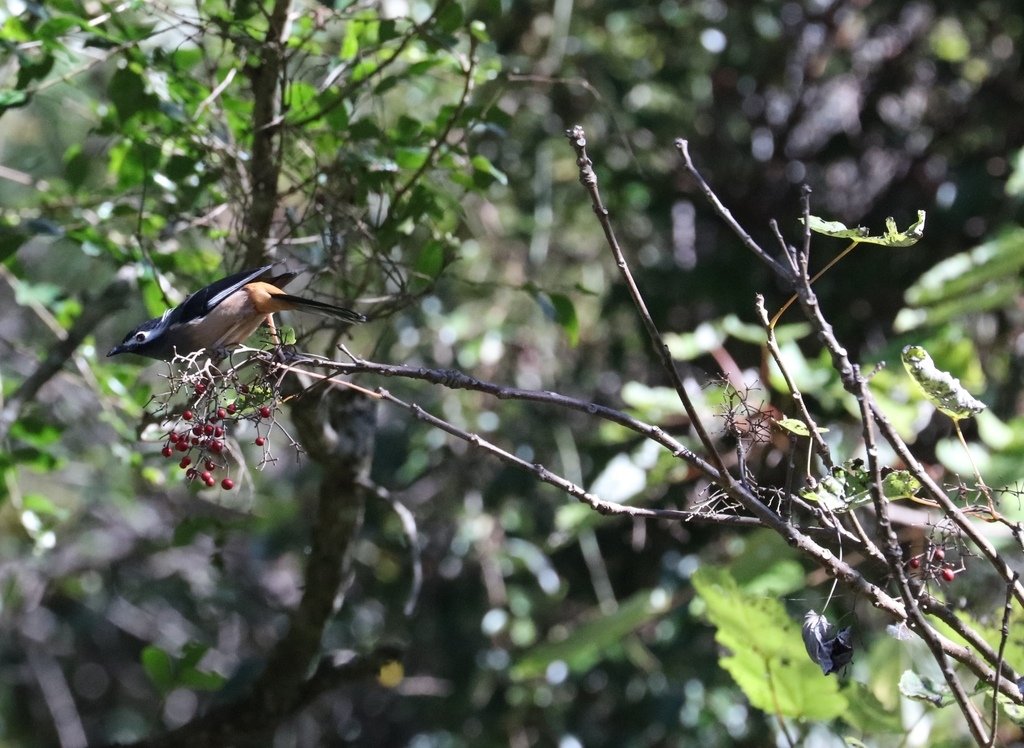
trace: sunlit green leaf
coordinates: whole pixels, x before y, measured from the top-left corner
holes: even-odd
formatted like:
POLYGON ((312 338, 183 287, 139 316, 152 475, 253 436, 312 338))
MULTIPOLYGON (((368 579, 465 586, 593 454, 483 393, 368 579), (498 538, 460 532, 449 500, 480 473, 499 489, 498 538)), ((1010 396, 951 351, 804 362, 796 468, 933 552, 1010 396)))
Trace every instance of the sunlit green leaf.
POLYGON ((843 223, 836 221, 827 221, 815 216, 810 216, 808 223, 811 230, 817 233, 836 238, 845 238, 850 239, 857 243, 865 243, 876 244, 893 247, 905 247, 915 245, 923 235, 926 217, 926 212, 918 209, 917 218, 905 231, 899 231, 894 220, 890 218, 885 219, 886 229, 883 235, 871 235, 868 229, 863 227, 847 228, 843 223))
POLYGON ((952 418, 957 420, 970 417, 984 410, 987 406, 972 396, 961 384, 959 380, 948 373, 937 369, 930 355, 921 346, 909 345, 902 350, 902 360, 906 369, 930 402, 939 410, 952 418))
POLYGON ((720 659, 721 666, 729 672, 752 704, 765 712, 800 719, 832 719, 842 714, 847 706, 836 679, 822 674, 820 667, 806 655, 799 627, 788 615, 778 599, 743 593, 724 569, 703 567, 692 577, 693 585, 706 607, 706 616, 716 629, 716 640, 727 652, 720 659))

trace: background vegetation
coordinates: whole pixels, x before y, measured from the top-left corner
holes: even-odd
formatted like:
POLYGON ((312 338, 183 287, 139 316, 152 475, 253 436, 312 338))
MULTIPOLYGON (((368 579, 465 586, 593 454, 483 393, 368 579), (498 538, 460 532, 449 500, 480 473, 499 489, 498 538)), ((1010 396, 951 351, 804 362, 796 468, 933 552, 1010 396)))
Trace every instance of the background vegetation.
MULTIPOLYGON (((900 681, 908 670, 942 681, 923 644, 886 635, 894 619, 842 584, 827 607, 830 620, 854 627, 854 663, 827 678, 803 653, 797 629, 806 611, 825 607, 831 578, 774 532, 729 521, 748 512, 720 497, 706 475, 636 433, 582 411, 377 371, 356 378, 564 477, 602 499, 642 509, 685 509, 711 516, 685 521, 604 514, 393 404, 323 390, 274 407, 269 453, 254 446, 255 424, 238 424, 230 491, 187 486, 149 412, 168 387, 166 365, 103 357, 131 326, 229 271, 278 261, 300 270, 309 293, 349 303, 373 319, 346 335, 297 318, 298 348, 349 362, 336 345, 375 363, 460 371, 506 388, 550 391, 629 413, 704 455, 618 272, 563 131, 582 123, 611 219, 647 305, 730 472, 776 493, 775 507, 789 513, 793 444, 768 418, 796 414, 783 382, 767 362, 753 297, 778 310, 793 289, 753 256, 709 205, 672 143, 685 136, 696 164, 741 225, 779 258, 771 218, 791 244, 801 243, 801 185, 811 187, 811 213, 880 232, 888 215, 903 229, 926 209, 925 237, 912 248, 860 247, 813 287, 838 339, 865 372, 885 361, 870 386, 917 458, 956 495, 957 477, 973 474, 949 422, 914 389, 897 361, 904 344, 921 344, 990 408, 963 428, 988 486, 1014 489, 1021 477, 1021 286, 1024 174, 1024 13, 1017 2, 660 2, 338 3, 86 3, 11 3, 2 18, 3 75, 0 79, 0 377, 0 522, 0 734, 7 745, 197 744, 308 745, 765 745, 766 735, 831 746, 850 736, 878 745, 969 741, 962 713, 929 705, 947 695, 900 681), (800 666, 777 682, 802 685, 804 698, 767 708, 736 662, 737 642, 759 643, 800 666), (396 657, 406 676, 396 686, 379 668, 396 657)), ((892 508, 903 553, 925 559, 922 585, 965 615, 1019 669, 1020 638, 999 636, 1007 586, 940 513, 902 501, 892 508)), ((857 406, 795 307, 778 328, 786 361, 838 463, 865 455, 857 406)), ((997 492, 1006 524, 976 522, 1012 560, 1018 492, 997 492)), ((895 584, 883 563, 847 558, 880 586, 895 584)), ((845 245, 816 236, 812 270, 845 245)), ((1018 734, 1003 714, 1001 741, 1018 734)))

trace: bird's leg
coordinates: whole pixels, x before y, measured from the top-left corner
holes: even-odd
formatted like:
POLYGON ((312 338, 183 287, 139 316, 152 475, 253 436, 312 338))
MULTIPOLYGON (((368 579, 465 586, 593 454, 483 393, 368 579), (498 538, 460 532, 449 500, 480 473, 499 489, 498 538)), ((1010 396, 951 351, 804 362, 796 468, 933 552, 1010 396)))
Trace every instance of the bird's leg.
POLYGON ((270 332, 271 339, 275 347, 281 347, 281 342, 278 336, 272 313, 267 313, 265 320, 270 332))

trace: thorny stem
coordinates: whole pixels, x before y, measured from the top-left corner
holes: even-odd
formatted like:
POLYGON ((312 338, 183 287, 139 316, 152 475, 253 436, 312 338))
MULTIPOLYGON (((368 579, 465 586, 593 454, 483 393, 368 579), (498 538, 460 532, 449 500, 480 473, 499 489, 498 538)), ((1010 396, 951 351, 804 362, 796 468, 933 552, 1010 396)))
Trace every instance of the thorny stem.
POLYGON ((896 432, 888 418, 872 398, 869 404, 874 419, 884 437, 909 470, 932 498, 941 508, 943 512, 978 549, 1007 584, 1012 588, 1014 596, 1019 605, 1024 605, 1024 590, 1018 577, 988 539, 977 528, 964 513, 935 482, 896 432))
POLYGON ((992 696, 991 738, 988 747, 994 746, 997 735, 997 731, 999 708, 999 681, 1004 660, 1005 649, 1009 636, 1009 621, 1013 608, 1013 601, 1012 586, 1007 584, 1003 615, 1000 630, 1000 640, 995 671, 995 679, 992 696))
MULTIPOLYGON (((904 569, 903 556, 896 533, 892 527, 888 511, 888 503, 881 491, 882 479, 873 419, 868 406, 868 396, 866 380, 861 377, 858 367, 854 367, 854 376, 861 389, 859 400, 865 446, 871 480, 869 486, 871 497, 875 507, 878 530, 885 543, 885 554, 891 575, 895 580, 904 604, 908 619, 908 625, 925 641, 938 665, 942 674, 967 722, 973 738, 981 746, 986 745, 989 739, 981 718, 952 667, 936 632, 925 619, 904 569)), ((998 687, 998 669, 994 676, 998 687)))
POLYGON ((825 442, 817 425, 806 406, 803 396, 785 363, 775 335, 774 325, 769 323, 763 296, 758 294, 755 300, 755 306, 759 319, 766 331, 766 343, 768 350, 775 361, 786 383, 787 389, 799 412, 801 418, 808 428, 810 438, 815 445, 815 449, 827 467, 831 468, 833 464, 828 446, 825 442))
POLYGON ((984 481, 982 477, 965 439, 959 424, 960 418, 953 418, 953 424, 959 440, 970 463, 974 472, 977 487, 986 498, 992 521, 1002 519, 995 506, 991 491, 984 481))

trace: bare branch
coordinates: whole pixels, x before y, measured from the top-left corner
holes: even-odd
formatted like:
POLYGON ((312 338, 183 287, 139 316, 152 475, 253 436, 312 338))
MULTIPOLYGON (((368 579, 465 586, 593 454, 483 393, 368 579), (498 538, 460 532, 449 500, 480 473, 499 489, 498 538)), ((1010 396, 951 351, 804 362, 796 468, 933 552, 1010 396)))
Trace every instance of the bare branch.
POLYGON ((658 519, 666 519, 686 521, 696 520, 755 527, 763 526, 756 518, 707 512, 670 509, 655 509, 626 505, 601 499, 578 485, 554 473, 541 464, 528 462, 510 453, 476 434, 468 432, 426 411, 419 405, 403 401, 383 388, 377 388, 376 394, 382 399, 409 411, 418 419, 485 451, 508 463, 532 473, 538 480, 552 485, 602 514, 658 519))
POLYGON ((718 214, 749 250, 753 252, 758 258, 770 267, 782 278, 792 283, 793 274, 789 271, 762 248, 739 223, 710 187, 695 166, 689 152, 688 141, 679 137, 675 142, 675 146, 683 160, 686 171, 694 178, 705 197, 718 214))
POLYGON ((633 277, 610 222, 608 209, 604 206, 597 184, 597 178, 592 162, 586 152, 586 138, 582 127, 577 125, 565 132, 577 155, 580 180, 589 193, 594 212, 597 216, 616 262, 649 337, 660 359, 662 367, 668 376, 691 422, 691 426, 707 453, 719 476, 718 480, 727 485, 734 481, 700 419, 680 377, 670 352, 651 316, 641 293, 633 277))

